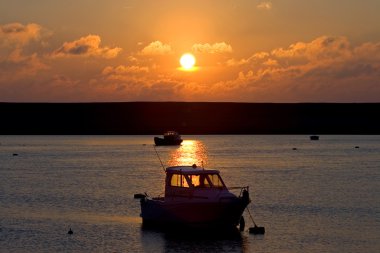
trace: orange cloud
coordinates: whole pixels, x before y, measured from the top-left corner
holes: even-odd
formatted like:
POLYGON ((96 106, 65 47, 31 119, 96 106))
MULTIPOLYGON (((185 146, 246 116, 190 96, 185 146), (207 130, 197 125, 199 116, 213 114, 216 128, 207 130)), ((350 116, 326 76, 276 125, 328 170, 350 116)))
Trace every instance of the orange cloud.
POLYGON ((298 42, 291 45, 287 48, 280 48, 267 52, 257 53, 246 59, 236 60, 231 59, 226 64, 232 68, 239 68, 237 79, 220 83, 213 88, 215 92, 223 87, 223 83, 231 89, 230 95, 235 96, 243 90, 242 96, 256 101, 304 102, 309 101, 315 102, 326 101, 339 102, 360 101, 379 101, 380 93, 380 43, 366 43, 353 48, 346 37, 334 37, 322 36, 310 42, 298 42))
POLYGON ((266 2, 262 2, 257 5, 257 9, 262 10, 271 10, 272 8, 272 3, 267 1, 266 2))
POLYGON ((298 42, 289 46, 287 49, 280 48, 272 51, 271 54, 276 57, 281 58, 302 58, 306 59, 310 61, 315 60, 345 59, 351 56, 352 52, 348 39, 344 37, 334 37, 322 36, 308 43, 302 42, 298 42))
POLYGON ((353 50, 353 55, 359 58, 365 60, 363 61, 370 62, 376 64, 380 64, 380 42, 374 43, 367 42, 357 47, 353 50))
POLYGON ((120 65, 116 67, 109 66, 105 67, 102 72, 102 76, 106 78, 106 80, 123 81, 123 82, 132 80, 141 79, 146 79, 143 76, 149 72, 149 67, 131 66, 120 65))
POLYGON ((262 62, 263 59, 268 59, 268 55, 269 56, 271 55, 267 52, 260 52, 254 54, 248 58, 246 59, 242 59, 238 60, 234 59, 230 59, 226 61, 227 66, 239 66, 248 64, 254 62, 262 62))
MULTIPOLYGON (((300 41, 285 47, 262 52, 256 52, 240 59, 231 59, 222 64, 203 69, 195 73, 179 73, 168 67, 156 67, 160 62, 143 56, 169 53, 174 51, 169 45, 154 42, 148 45, 144 52, 134 53, 124 59, 128 62, 111 66, 108 61, 96 61, 96 64, 88 63, 89 73, 73 72, 84 59, 71 60, 69 65, 64 61, 56 61, 55 57, 45 57, 37 50, 31 53, 25 54, 23 49, 31 43, 38 40, 39 36, 30 36, 31 39, 23 40, 11 50, 3 44, 0 48, 0 100, 5 101, 147 101, 233 101, 256 102, 379 102, 380 94, 380 42, 369 42, 359 45, 354 45, 345 37, 322 36, 308 42, 300 41)), ((62 51, 63 56, 78 55, 104 57, 108 48, 100 46, 100 40, 91 40, 88 36, 74 42, 63 44, 62 51), (88 45, 83 50, 80 45, 88 45)), ((228 52, 226 43, 216 46, 206 43, 196 47, 199 52, 207 53, 228 52)), ((24 31, 16 26, 14 30, 8 29, 5 34, 24 31)), ((170 55, 161 60, 175 60, 174 55, 170 55)), ((216 56, 203 55, 212 58, 216 56)))
MULTIPOLYGON (((238 60, 229 60, 234 63, 221 67, 220 73, 228 72, 228 75, 216 75, 218 80, 210 82, 197 81, 189 76, 174 75, 167 72, 162 72, 158 69, 150 69, 140 66, 128 66, 120 65, 116 67, 109 66, 103 69, 101 77, 97 82, 97 90, 109 98, 116 93, 118 99, 126 100, 183 101, 234 101, 257 102, 356 102, 379 101, 380 93, 380 43, 367 43, 355 47, 350 44, 347 38, 322 36, 309 42, 297 42, 286 48, 279 48, 266 52, 258 52, 247 58, 238 60)), ((206 76, 210 74, 205 69, 202 75, 206 76)))
POLYGON ((30 48, 41 46, 43 36, 42 27, 37 24, 29 24, 25 25, 18 23, 9 23, 11 24, 0 25, 0 81, 6 81, 10 82, 21 78, 33 76, 38 72, 49 68, 43 61, 38 52, 25 52, 30 50, 30 48))
POLYGON ((208 53, 212 54, 221 53, 231 53, 232 51, 232 47, 228 44, 224 42, 220 42, 212 44, 207 43, 203 44, 194 44, 192 47, 192 51, 198 53, 208 53))
POLYGON ((113 48, 105 47, 100 47, 101 41, 100 36, 96 35, 89 35, 79 39, 75 41, 70 42, 66 42, 58 49, 53 53, 52 57, 63 57, 82 56, 86 57, 91 56, 106 58, 108 59, 117 57, 117 56, 121 51, 122 49, 118 47, 113 48))
POLYGON ((124 74, 139 73, 146 73, 149 71, 148 67, 132 66, 128 66, 120 65, 116 67, 107 66, 102 72, 103 75, 116 74, 120 75, 124 74))
POLYGON ((0 25, 0 46, 21 46, 26 44, 34 40, 40 40, 42 27, 37 24, 33 23, 25 25, 18 23, 9 23, 11 24, 0 25))
POLYGON ((38 56, 37 54, 26 56, 21 55, 17 53, 17 54, 13 55, 12 58, 6 61, 0 61, 0 86, 2 82, 10 82, 14 80, 18 80, 35 76, 39 72, 43 70, 48 70, 50 67, 43 62, 38 56))
POLYGON ((23 25, 19 23, 9 23, 11 24, 0 25, 0 61, 21 62, 28 58, 28 55, 25 55, 24 50, 33 42, 40 42, 42 35, 42 27, 36 24, 31 24, 23 25))
POLYGON ((155 41, 153 42, 152 42, 147 46, 142 49, 140 53, 142 55, 162 55, 169 54, 173 52, 171 46, 167 44, 165 44, 160 41, 155 41))

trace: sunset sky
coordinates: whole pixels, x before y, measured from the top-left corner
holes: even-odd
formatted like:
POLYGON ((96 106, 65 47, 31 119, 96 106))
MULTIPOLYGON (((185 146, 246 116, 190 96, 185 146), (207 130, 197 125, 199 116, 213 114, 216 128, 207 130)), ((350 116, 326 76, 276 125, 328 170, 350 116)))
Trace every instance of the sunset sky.
POLYGON ((270 1, 246 0, 74 0, 0 0, 0 102, 78 102, 155 101, 216 101, 251 102, 380 102, 380 0, 307 0, 274 0, 270 1), (189 70, 180 66, 180 57, 185 53, 192 53, 196 59, 196 65, 189 70))

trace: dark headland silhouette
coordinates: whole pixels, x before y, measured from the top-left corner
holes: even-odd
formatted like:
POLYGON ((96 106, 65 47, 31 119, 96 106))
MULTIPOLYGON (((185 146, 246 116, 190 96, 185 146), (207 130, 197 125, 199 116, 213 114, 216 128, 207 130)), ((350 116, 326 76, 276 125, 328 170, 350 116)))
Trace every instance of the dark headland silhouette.
POLYGON ((0 103, 0 134, 134 134, 161 134, 168 130, 174 130, 182 134, 380 134, 380 103, 230 103, 208 102, 127 102, 123 103, 0 103))

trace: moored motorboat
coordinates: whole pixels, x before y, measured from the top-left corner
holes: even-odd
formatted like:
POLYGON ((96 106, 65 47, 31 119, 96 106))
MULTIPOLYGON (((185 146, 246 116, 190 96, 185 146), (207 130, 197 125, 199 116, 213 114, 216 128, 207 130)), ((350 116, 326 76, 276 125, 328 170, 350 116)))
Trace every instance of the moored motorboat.
POLYGON ((173 131, 168 131, 164 133, 163 138, 158 137, 154 137, 154 139, 155 145, 159 146, 164 145, 180 145, 182 142, 183 141, 181 137, 177 132, 173 131))
POLYGON ((164 228, 182 227, 197 228, 220 228, 227 229, 236 228, 242 218, 242 215, 245 209, 250 202, 249 196, 248 187, 239 187, 240 193, 238 196, 229 191, 222 179, 218 170, 205 169, 194 166, 175 166, 166 168, 165 193, 164 197, 157 197, 151 198, 146 195, 140 195, 141 211, 141 215, 144 226, 158 226, 164 228))
POLYGON ((319 140, 319 136, 317 135, 311 135, 310 138, 310 140, 319 140))

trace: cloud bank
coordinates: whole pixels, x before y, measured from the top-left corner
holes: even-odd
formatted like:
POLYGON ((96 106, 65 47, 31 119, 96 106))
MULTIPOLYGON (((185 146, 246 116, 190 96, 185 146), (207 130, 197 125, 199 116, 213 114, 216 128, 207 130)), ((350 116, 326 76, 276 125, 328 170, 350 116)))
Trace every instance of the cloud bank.
POLYGON ((131 71, 103 71, 104 76, 120 86, 129 87, 133 86, 139 90, 138 97, 144 100, 224 101, 267 102, 380 102, 380 42, 370 42, 359 45, 353 46, 346 37, 337 37, 321 36, 309 42, 297 42, 286 48, 276 48, 267 52, 257 52, 246 58, 240 59, 230 59, 219 70, 219 80, 210 82, 204 81, 198 82, 169 75, 141 75, 137 78, 131 71))
POLYGON ((64 42, 57 50, 45 42, 49 39, 41 25, 13 23, 0 26, 0 101, 46 101, 50 102, 65 101, 167 101, 233 101, 256 102, 380 102, 380 42, 367 42, 360 44, 352 44, 348 38, 343 36, 321 36, 308 42, 298 41, 288 46, 261 52, 256 52, 241 58, 235 58, 233 49, 227 42, 194 44, 191 49, 199 54, 200 64, 203 56, 210 64, 216 58, 214 65, 205 67, 200 65, 199 71, 187 74, 177 70, 178 59, 174 52, 175 47, 157 40, 150 43, 141 50, 131 51, 122 54, 121 48, 104 46, 99 35, 89 35, 70 42, 64 42), (216 57, 210 54, 225 54, 221 57, 216 57))
POLYGON ((366 43, 355 47, 351 45, 347 38, 322 36, 310 42, 298 42, 291 45, 287 48, 278 48, 268 52, 262 52, 254 54, 246 59, 228 61, 228 65, 245 69, 240 71, 236 80, 231 81, 231 85, 237 90, 243 89, 252 94, 252 98, 258 99, 259 96, 267 101, 299 102, 306 101, 320 102, 327 101, 333 102, 366 101, 380 101, 380 56, 380 43, 366 43))

